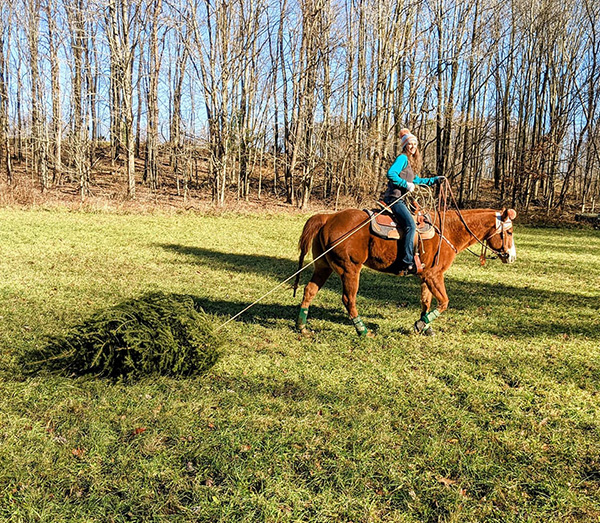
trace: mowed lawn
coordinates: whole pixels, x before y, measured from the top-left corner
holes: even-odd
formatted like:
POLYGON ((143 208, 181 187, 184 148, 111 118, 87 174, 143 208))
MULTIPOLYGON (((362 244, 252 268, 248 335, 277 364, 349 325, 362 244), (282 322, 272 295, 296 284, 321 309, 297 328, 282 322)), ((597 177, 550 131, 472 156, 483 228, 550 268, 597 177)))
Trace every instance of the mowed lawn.
POLYGON ((378 336, 359 340, 341 304, 339 279, 334 275, 315 300, 308 316, 313 338, 301 338, 293 329, 300 297, 294 298, 287 284, 217 332, 223 340, 219 362, 204 376, 181 379, 150 377, 130 383, 94 378, 25 373, 18 363, 20 355, 87 318, 92 313, 152 291, 191 294, 207 313, 216 315, 215 328, 291 275, 297 268, 297 240, 307 216, 290 215, 165 213, 144 215, 38 210, 0 209, 0 521, 311 521, 320 522, 529 521, 599 521, 600 513, 600 231, 515 227, 518 261, 510 267, 494 260, 483 267, 468 253, 461 254, 446 277, 451 308, 436 321, 437 337, 417 337, 410 331, 419 314, 419 284, 415 278, 397 278, 363 270, 358 302, 361 315, 378 336))

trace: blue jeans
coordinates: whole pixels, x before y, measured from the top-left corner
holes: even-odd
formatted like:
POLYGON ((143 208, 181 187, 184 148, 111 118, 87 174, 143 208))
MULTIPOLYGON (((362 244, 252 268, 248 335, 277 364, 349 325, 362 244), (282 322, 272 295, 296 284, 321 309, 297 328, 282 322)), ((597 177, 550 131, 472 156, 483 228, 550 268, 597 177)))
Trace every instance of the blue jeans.
POLYGON ((414 264, 414 239, 416 231, 416 226, 409 210, 403 200, 398 200, 391 208, 400 230, 404 231, 404 237, 399 242, 403 250, 402 263, 406 266, 414 264))

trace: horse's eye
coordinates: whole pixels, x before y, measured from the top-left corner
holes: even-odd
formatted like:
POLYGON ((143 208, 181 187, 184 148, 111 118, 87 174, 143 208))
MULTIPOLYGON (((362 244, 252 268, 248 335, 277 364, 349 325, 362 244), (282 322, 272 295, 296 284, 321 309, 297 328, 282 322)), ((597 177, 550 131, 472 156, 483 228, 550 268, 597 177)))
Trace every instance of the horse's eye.
POLYGON ((506 234, 511 236, 513 235, 513 231, 505 231, 508 233, 506 234))

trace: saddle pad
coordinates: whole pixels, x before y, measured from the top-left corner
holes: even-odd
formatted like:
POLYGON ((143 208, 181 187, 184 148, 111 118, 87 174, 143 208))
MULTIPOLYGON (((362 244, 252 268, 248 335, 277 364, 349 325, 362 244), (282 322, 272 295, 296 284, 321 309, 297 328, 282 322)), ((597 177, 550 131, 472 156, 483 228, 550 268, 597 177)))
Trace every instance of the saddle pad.
POLYGON ((394 221, 392 216, 389 214, 382 214, 378 216, 371 210, 364 209, 370 218, 370 231, 376 236, 385 239, 396 240, 400 239, 400 234, 394 221))
MULTIPOLYGON (((371 220, 370 227, 371 231, 374 235, 384 239, 397 240, 401 238, 402 234, 398 229, 394 217, 390 212, 386 211, 380 214, 376 213, 380 211, 369 210, 365 209, 371 220)), ((435 233, 429 214, 422 215, 419 211, 413 218, 417 227, 417 231, 421 239, 429 239, 433 237, 435 233)))

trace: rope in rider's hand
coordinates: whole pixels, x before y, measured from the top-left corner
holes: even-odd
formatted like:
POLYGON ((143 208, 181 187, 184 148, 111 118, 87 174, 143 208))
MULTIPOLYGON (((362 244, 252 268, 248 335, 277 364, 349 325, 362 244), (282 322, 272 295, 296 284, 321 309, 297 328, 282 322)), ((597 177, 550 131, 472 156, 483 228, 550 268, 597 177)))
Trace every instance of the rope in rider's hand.
POLYGON ((432 266, 436 264, 441 247, 445 224, 445 212, 447 209, 447 200, 449 188, 449 182, 445 176, 440 176, 440 187, 437 200, 436 198, 434 186, 418 185, 413 193, 411 193, 423 215, 430 215, 432 224, 438 231, 439 235, 439 242, 433 259, 432 266), (437 220, 439 223, 439 228, 435 225, 437 220))
POLYGON ((433 212, 436 210, 436 206, 434 190, 431 186, 417 185, 415 188, 414 192, 411 193, 411 197, 415 200, 418 205, 418 208, 425 214, 433 212))
POLYGON ((414 190, 410 195, 417 203, 420 210, 425 214, 429 214, 433 217, 440 207, 444 212, 446 209, 445 200, 446 202, 446 184, 448 184, 447 178, 444 176, 440 176, 440 187, 438 199, 436 197, 436 193, 435 186, 417 185, 414 190))

